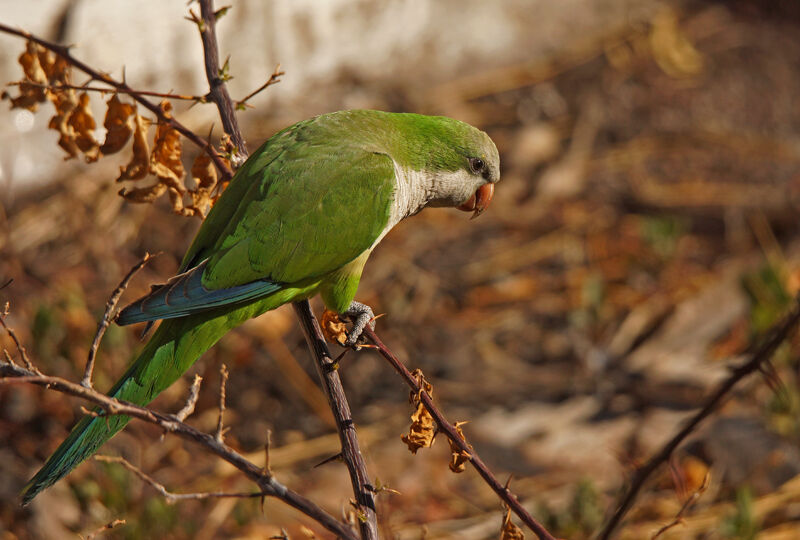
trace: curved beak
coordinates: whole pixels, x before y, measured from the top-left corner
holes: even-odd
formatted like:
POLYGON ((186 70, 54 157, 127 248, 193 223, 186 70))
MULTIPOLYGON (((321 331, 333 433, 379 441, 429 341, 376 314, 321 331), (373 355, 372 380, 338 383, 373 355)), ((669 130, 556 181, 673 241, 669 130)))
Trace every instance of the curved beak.
POLYGON ((482 213, 489 205, 492 199, 494 191, 494 184, 488 183, 483 185, 464 203, 458 206, 457 209, 469 212, 473 212, 471 219, 473 219, 482 213))

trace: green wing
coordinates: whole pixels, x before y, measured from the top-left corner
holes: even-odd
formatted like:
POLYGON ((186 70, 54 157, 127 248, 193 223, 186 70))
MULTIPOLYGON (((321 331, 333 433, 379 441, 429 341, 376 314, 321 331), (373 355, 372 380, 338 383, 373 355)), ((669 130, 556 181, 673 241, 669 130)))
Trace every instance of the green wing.
POLYGON ((210 213, 184 258, 182 271, 208 258, 202 284, 209 289, 223 289, 261 280, 287 284, 320 277, 341 267, 357 257, 375 242, 388 222, 395 185, 394 166, 389 156, 371 151, 351 142, 333 125, 313 119, 295 125, 271 138, 248 159, 210 213))
POLYGON ((336 124, 312 119, 281 132, 268 141, 246 162, 210 213, 184 258, 181 274, 159 289, 124 309, 116 321, 121 324, 183 316, 224 305, 256 300, 290 285, 321 278, 357 258, 375 242, 388 222, 395 183, 393 163, 387 155, 366 150, 336 130, 336 124))
POLYGON ((215 207, 222 205, 219 217, 209 214, 208 231, 201 230, 195 243, 190 249, 191 257, 209 258, 203 276, 203 284, 210 289, 221 289, 264 279, 280 283, 292 283, 323 276, 356 258, 376 241, 388 222, 395 184, 393 163, 387 155, 368 151, 354 144, 347 144, 335 139, 335 134, 311 121, 279 134, 259 149, 238 175, 215 207), (232 213, 228 205, 237 207, 232 213))

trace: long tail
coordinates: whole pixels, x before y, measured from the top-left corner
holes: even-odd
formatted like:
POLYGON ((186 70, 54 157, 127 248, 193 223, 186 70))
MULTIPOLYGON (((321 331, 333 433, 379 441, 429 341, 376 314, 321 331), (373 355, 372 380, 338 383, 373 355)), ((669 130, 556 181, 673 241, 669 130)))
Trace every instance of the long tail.
MULTIPOLYGON (((257 304, 233 310, 225 310, 217 315, 199 314, 183 318, 163 321, 134 363, 108 393, 111 396, 140 405, 146 405, 191 367, 195 360, 232 328, 247 319, 273 306, 261 306, 257 304)), ((94 453, 108 440, 128 423, 129 417, 118 415, 105 417, 87 416, 81 419, 64 441, 24 488, 21 494, 23 505, 27 504, 40 492, 53 484, 94 453)))

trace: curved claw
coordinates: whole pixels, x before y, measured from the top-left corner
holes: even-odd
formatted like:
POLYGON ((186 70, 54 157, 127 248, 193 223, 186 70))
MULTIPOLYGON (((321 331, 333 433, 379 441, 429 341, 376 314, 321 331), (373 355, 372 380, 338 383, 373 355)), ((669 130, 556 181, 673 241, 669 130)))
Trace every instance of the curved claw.
POLYGON ((353 301, 347 310, 342 314, 352 318, 353 324, 343 347, 355 347, 366 326, 369 324, 371 329, 375 329, 375 316, 373 310, 368 306, 359 302, 353 301))

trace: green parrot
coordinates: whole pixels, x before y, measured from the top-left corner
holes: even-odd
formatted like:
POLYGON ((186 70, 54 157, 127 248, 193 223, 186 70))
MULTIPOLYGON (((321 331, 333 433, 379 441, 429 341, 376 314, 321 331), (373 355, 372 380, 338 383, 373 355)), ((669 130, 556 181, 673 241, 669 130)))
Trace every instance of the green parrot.
MULTIPOLYGON (((110 391, 109 396, 144 406, 169 386, 228 331, 247 320, 282 305, 320 294, 327 308, 353 320, 345 346, 354 346, 367 323, 373 325, 373 310, 353 300, 366 259, 392 226, 427 207, 455 207, 479 215, 488 205, 499 177, 499 152, 487 134, 463 122, 448 118, 364 110, 351 110, 325 114, 294 124, 271 137, 245 161, 208 215, 184 257, 178 274, 143 298, 122 309, 115 321, 120 325, 163 320, 138 357, 110 391)), ((23 505, 70 472, 129 422, 126 416, 84 417, 21 492, 23 505)))

